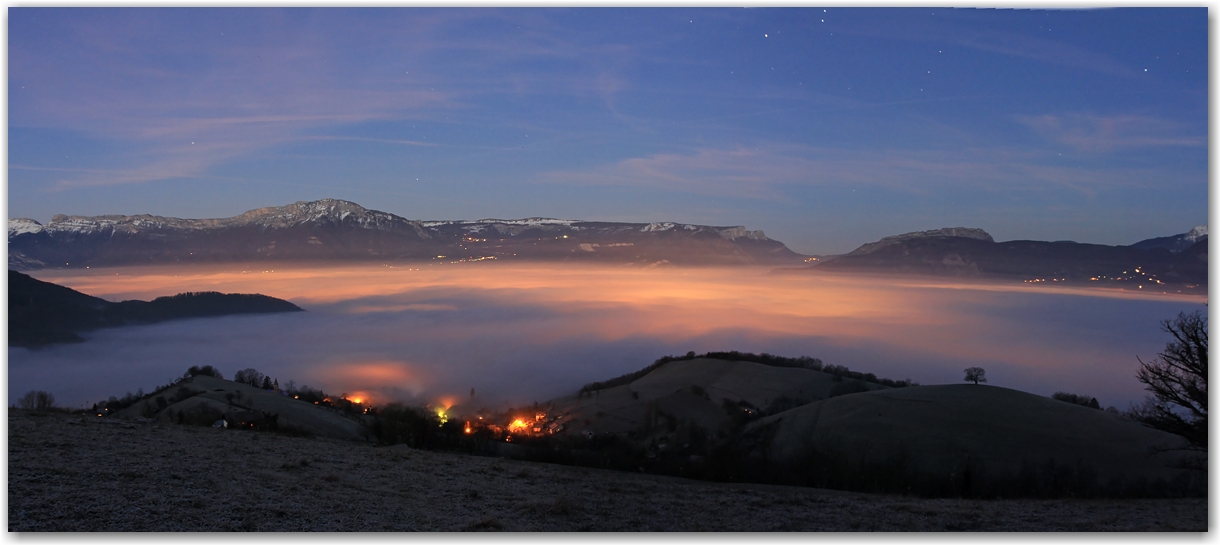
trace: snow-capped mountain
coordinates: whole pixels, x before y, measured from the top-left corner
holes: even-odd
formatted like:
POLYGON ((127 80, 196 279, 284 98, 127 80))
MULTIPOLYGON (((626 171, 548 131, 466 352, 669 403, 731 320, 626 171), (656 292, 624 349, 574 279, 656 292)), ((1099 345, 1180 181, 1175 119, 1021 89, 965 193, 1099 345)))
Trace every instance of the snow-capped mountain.
POLYGON ((56 216, 46 225, 24 217, 9 220, 10 269, 28 270, 37 268, 149 264, 304 260, 348 261, 529 259, 691 264, 797 263, 803 258, 759 231, 750 231, 741 226, 721 227, 668 223, 617 223, 545 218, 418 221, 367 208, 348 201, 327 199, 252 210, 229 219, 183 219, 149 215, 56 216))
POLYGON ((9 240, 18 234, 44 232, 51 234, 63 233, 81 235, 100 233, 123 233, 134 234, 165 230, 198 231, 255 226, 267 229, 285 229, 298 226, 334 223, 387 232, 410 232, 426 238, 427 234, 418 221, 412 221, 387 213, 366 209, 352 202, 330 199, 309 202, 301 202, 279 207, 269 207, 252 210, 235 217, 218 219, 184 219, 147 215, 124 216, 110 215, 88 217, 57 215, 46 226, 28 218, 17 218, 9 221, 9 240))
POLYGON ((1200 241, 1206 241, 1208 236, 1208 225, 1200 225, 1193 228, 1186 233, 1171 236, 1148 239, 1132 244, 1131 247, 1143 249, 1165 248, 1172 252, 1177 253, 1183 252, 1200 241))
POLYGON ((1208 225, 1200 225, 1193 228, 1189 232, 1185 234, 1184 238, 1192 242, 1195 242, 1208 236, 1208 225))

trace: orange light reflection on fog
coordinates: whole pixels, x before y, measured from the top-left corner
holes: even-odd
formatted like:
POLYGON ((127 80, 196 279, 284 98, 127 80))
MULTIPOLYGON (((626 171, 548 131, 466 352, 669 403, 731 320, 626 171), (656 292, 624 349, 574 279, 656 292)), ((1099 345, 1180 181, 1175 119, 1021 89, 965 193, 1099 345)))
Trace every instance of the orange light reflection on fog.
MULTIPOLYGON (((963 304, 984 310, 998 307, 1003 293, 1050 293, 1077 296, 1201 301, 1205 298, 1129 293, 1110 290, 853 275, 771 275, 762 267, 653 269, 572 265, 520 265, 499 263, 492 265, 422 267, 418 270, 372 266, 275 268, 275 273, 242 272, 239 267, 183 268, 160 267, 37 271, 36 277, 109 299, 153 298, 188 291, 212 290, 233 293, 260 293, 291 300, 304 307, 362 298, 361 304, 342 310, 347 313, 458 310, 456 305, 513 307, 546 309, 554 316, 496 324, 498 331, 543 345, 585 337, 607 342, 641 336, 676 341, 728 330, 745 330, 758 337, 818 336, 828 343, 883 343, 918 352, 962 358, 992 358, 997 352, 1035 362, 1044 360, 1036 344, 1018 335, 1006 335, 998 318, 986 312, 959 313, 963 304)), ((410 366, 399 362, 338 362, 328 373, 337 381, 364 388, 387 383, 419 383, 410 366)), ((429 342, 464 342, 480 332, 455 328, 430 330, 429 342)), ((1060 353, 1064 359, 1088 354, 1060 353)))

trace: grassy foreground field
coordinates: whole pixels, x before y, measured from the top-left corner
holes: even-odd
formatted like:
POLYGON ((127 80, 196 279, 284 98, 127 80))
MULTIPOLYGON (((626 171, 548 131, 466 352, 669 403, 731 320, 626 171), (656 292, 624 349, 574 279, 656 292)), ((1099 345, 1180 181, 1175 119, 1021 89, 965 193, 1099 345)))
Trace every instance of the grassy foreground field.
POLYGON ((920 499, 897 496, 856 494, 795 487, 716 483, 360 444, 352 442, 55 413, 36 413, 9 409, 9 531, 458 531, 462 530, 555 531, 1207 531, 1207 500, 998 500, 920 499))

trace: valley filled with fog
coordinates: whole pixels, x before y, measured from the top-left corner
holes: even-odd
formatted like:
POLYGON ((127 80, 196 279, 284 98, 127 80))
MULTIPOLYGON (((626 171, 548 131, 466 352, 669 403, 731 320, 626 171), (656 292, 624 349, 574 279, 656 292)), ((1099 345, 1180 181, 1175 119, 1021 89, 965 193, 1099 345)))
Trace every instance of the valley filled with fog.
POLYGON ((1204 299, 1101 290, 852 275, 771 275, 768 268, 641 268, 497 263, 426 263, 422 265, 243 269, 240 265, 205 268, 157 267, 38 271, 32 276, 112 301, 152 298, 191 291, 258 293, 289 300, 308 312, 198 319, 85 332, 85 343, 56 345, 39 349, 9 348, 9 399, 31 390, 51 391, 61 406, 80 407, 142 387, 147 392, 176 378, 192 365, 214 365, 230 378, 235 371, 251 367, 279 380, 369 399, 376 404, 394 400, 448 405, 466 401, 474 388, 477 403, 493 408, 544 400, 573 393, 584 384, 634 371, 667 354, 731 350, 792 356, 807 355, 877 376, 933 384, 961 382, 964 367, 984 367, 991 384, 1048 396, 1058 390, 1096 397, 1102 405, 1125 409, 1145 396, 1135 374, 1137 358, 1152 359, 1168 340, 1158 323, 1183 311, 1204 310, 1204 299))

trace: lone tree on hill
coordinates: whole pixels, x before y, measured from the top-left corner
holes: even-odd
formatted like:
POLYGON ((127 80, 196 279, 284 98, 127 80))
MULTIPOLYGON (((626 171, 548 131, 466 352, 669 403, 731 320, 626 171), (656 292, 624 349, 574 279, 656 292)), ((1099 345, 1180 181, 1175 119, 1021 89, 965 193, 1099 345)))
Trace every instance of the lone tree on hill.
POLYGON ((1151 394, 1142 406, 1131 410, 1131 416, 1148 426, 1184 437, 1189 443, 1188 450, 1207 451, 1207 319, 1200 311, 1189 314, 1181 313, 1175 319, 1161 321, 1162 329, 1174 338, 1157 357, 1147 362, 1136 358, 1141 363, 1136 377, 1151 394))
POLYGON ((968 382, 972 382, 977 385, 981 382, 987 382, 984 369, 979 367, 971 367, 964 370, 965 374, 964 380, 968 382))

